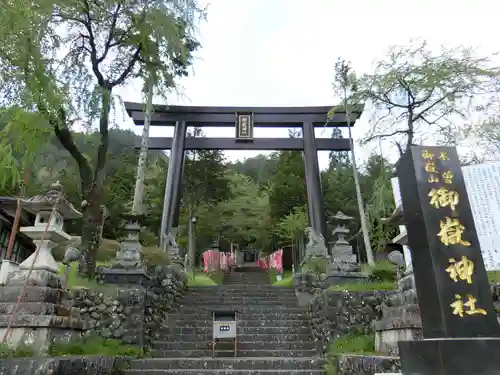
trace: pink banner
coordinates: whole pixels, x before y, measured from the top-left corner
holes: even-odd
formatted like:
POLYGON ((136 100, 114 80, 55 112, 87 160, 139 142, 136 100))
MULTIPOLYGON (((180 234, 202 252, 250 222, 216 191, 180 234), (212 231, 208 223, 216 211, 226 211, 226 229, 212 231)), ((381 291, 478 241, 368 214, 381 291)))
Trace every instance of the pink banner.
POLYGON ((216 250, 208 250, 203 253, 204 268, 204 272, 210 273, 215 272, 221 269, 226 271, 228 268, 236 266, 236 253, 222 253, 216 250))
POLYGON ((280 273, 284 272, 283 271, 283 266, 282 262, 283 254, 283 249, 278 249, 278 250, 271 254, 263 258, 258 260, 258 264, 261 269, 273 269, 280 273))

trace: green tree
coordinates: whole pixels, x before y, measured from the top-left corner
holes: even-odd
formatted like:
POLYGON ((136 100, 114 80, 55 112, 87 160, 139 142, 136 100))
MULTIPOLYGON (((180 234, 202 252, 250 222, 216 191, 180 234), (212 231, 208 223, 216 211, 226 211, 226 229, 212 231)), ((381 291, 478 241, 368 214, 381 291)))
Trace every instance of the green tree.
MULTIPOLYGON (((219 150, 215 150, 204 149, 196 150, 186 151, 185 157, 184 172, 182 184, 182 203, 184 215, 182 217, 185 228, 189 228, 189 223, 192 218, 201 204, 205 204, 209 206, 213 206, 220 202, 227 200, 230 196, 230 181, 227 177, 223 153, 219 150)), ((193 243, 189 257, 192 268, 194 266, 196 251, 193 243)), ((200 137, 204 136, 200 128, 195 128, 193 132, 187 136, 196 137, 200 137)))
POLYGON ((259 190, 258 186, 247 176, 231 172, 228 172, 230 177, 231 195, 231 199, 219 204, 213 213, 219 218, 217 229, 217 233, 242 247, 253 245, 257 243, 262 235, 263 224, 268 222, 269 206, 269 200, 267 194, 259 190))
POLYGON ((469 48, 442 48, 439 54, 432 53, 425 41, 420 43, 412 43, 406 46, 393 47, 387 58, 375 63, 375 73, 362 75, 357 81, 357 90, 350 98, 351 102, 367 101, 371 103, 374 109, 374 119, 370 133, 364 141, 368 142, 377 139, 390 139, 395 143, 401 155, 412 145, 421 143, 429 133, 446 138, 450 123, 455 118, 465 117, 468 111, 482 99, 487 99, 493 93, 497 93, 500 74, 500 68, 493 66, 488 58, 474 56, 474 51, 469 48))
POLYGON ((192 35, 196 19, 201 13, 194 0, 180 3, 166 1, 110 0, 95 2, 84 0, 39 0, 36 5, 24 0, 5 0, 0 15, 0 81, 9 83, 0 89, 8 105, 27 110, 23 116, 16 112, 17 117, 5 128, 0 141, 4 146, 10 144, 28 151, 37 147, 48 131, 53 131, 59 141, 72 157, 78 166, 82 195, 83 224, 82 228, 83 256, 79 271, 90 278, 94 277, 95 255, 99 247, 102 222, 102 206, 108 147, 110 118, 114 102, 112 90, 135 78, 143 79, 153 66, 157 73, 154 84, 157 93, 164 95, 173 88, 175 77, 186 75, 192 52, 197 48, 198 44, 192 35), (98 127, 99 141, 94 151, 96 155, 94 164, 79 150, 71 131, 71 125, 81 122, 98 127))
POLYGON ((307 194, 304 169, 304 162, 301 153, 292 151, 282 151, 279 154, 275 173, 270 186, 269 193, 270 213, 273 223, 277 223, 281 218, 292 212, 294 208, 305 205, 307 201, 307 194))
POLYGON ((398 230, 392 226, 387 226, 382 223, 381 219, 389 216, 394 211, 395 207, 394 199, 391 182, 392 172, 392 165, 380 155, 376 154, 371 154, 365 166, 365 174, 362 175, 361 182, 365 193, 367 205, 366 209, 369 226, 370 240, 374 247, 374 251, 379 252, 384 251, 390 240, 396 236, 398 230))

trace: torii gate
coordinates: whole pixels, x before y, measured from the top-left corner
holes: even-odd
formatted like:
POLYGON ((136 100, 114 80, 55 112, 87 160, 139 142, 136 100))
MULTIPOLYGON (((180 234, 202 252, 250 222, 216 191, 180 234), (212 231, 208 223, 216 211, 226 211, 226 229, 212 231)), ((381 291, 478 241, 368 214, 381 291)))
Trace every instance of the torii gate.
MULTIPOLYGON (((334 151, 347 151, 351 149, 351 142, 348 138, 332 139, 315 138, 314 128, 319 127, 344 127, 348 125, 345 111, 339 109, 327 122, 327 114, 331 107, 325 106, 303 107, 211 107, 154 105, 151 120, 151 126, 175 126, 173 137, 149 137, 149 149, 158 150, 171 150, 168 169, 163 210, 161 236, 172 235, 172 229, 178 227, 179 217, 184 155, 185 150, 213 149, 224 150, 299 150, 304 152, 304 158, 308 203, 309 225, 319 234, 325 235, 326 228, 317 152, 321 150, 334 151), (186 136, 187 126, 206 127, 233 127, 235 131, 235 138, 195 138, 186 136), (254 138, 254 127, 302 128, 302 138, 254 138)), ((145 104, 125 102, 127 112, 137 126, 144 125, 145 115, 145 104)), ((363 106, 358 106, 350 112, 350 126, 353 126, 363 111, 363 106)))

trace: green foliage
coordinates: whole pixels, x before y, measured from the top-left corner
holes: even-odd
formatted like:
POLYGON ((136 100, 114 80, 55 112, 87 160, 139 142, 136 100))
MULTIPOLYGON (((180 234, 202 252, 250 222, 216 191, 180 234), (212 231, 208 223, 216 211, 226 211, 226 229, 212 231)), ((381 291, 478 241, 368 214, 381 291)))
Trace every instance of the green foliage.
POLYGON ((357 354, 375 354, 375 347, 374 334, 367 335, 355 333, 351 333, 331 340, 330 341, 327 354, 329 356, 340 354, 350 353, 357 354))
MULTIPOLYGON (((20 108, 23 117, 34 116, 42 121, 12 121, 4 129, 16 131, 13 145, 2 143, 0 147, 4 168, 2 175, 8 172, 14 182, 19 179, 19 166, 26 167, 27 162, 19 163, 12 156, 16 145, 21 144, 26 158, 30 159, 32 148, 43 146, 45 138, 44 134, 50 129, 77 164, 82 198, 86 204, 82 206, 84 216, 82 232, 83 260, 80 264, 82 272, 91 279, 94 274, 95 256, 99 247, 103 194, 109 143, 110 116, 117 103, 112 91, 132 79, 150 79, 154 70, 153 84, 157 94, 166 95, 175 87, 175 77, 185 76, 192 61, 192 54, 199 46, 193 34, 199 17, 205 15, 194 0, 173 4, 168 0, 154 2, 110 0, 96 2, 60 0, 56 1, 40 0, 35 8, 31 2, 7 0, 3 2, 0 18, 0 96, 3 100, 0 104, 12 108, 20 108), (70 128, 76 122, 81 123, 89 129, 98 122, 98 141, 92 151, 96 156, 95 163, 91 164, 91 157, 78 148, 70 128)), ((0 138, 4 142, 5 136, 0 138)))
POLYGON ((230 199, 222 202, 214 206, 206 205, 201 205, 196 212, 197 218, 197 238, 204 238, 207 245, 209 247, 214 234, 218 234, 225 239, 241 246, 248 246, 256 243, 266 236, 266 231, 269 231, 268 209, 269 205, 268 197, 265 191, 259 191, 258 187, 249 177, 229 171, 226 171, 226 177, 229 181, 229 193, 230 199))
POLYGON ((171 264, 171 261, 167 253, 160 248, 155 246, 148 247, 143 247, 142 250, 143 261, 144 261, 146 266, 167 265, 171 264))
POLYGON ((52 356, 83 355, 121 356, 127 356, 140 358, 144 355, 143 350, 139 347, 123 344, 117 340, 109 339, 95 335, 89 335, 80 340, 67 343, 54 343, 49 347, 48 354, 52 356))
POLYGON ((322 257, 314 257, 306 262, 306 263, 302 265, 302 272, 307 273, 311 273, 317 276, 318 277, 323 274, 325 274, 328 268, 329 262, 328 260, 322 257))
POLYGON ((364 271, 370 275, 370 279, 374 281, 383 282, 394 282, 396 279, 397 273, 395 265, 394 265, 388 261, 380 261, 382 262, 377 262, 374 266, 370 266, 366 265, 364 271))
POLYGON ((23 344, 19 345, 15 348, 11 347, 6 344, 0 344, 0 359, 9 358, 17 358, 34 357, 36 352, 33 347, 23 344))
MULTIPOLYGON (((93 280, 89 280, 85 278, 80 277, 77 271, 78 265, 77 261, 70 264, 70 268, 67 277, 67 289, 80 288, 86 288, 94 290, 98 289, 102 286, 93 280)), ((61 276, 66 275, 66 266, 61 264, 59 272, 61 276)))
POLYGON ((277 162, 276 171, 272 180, 269 192, 270 216, 273 222, 277 222, 283 217, 293 212, 294 208, 304 206, 307 201, 307 195, 305 182, 304 163, 301 153, 292 151, 283 151, 279 153, 277 162))
POLYGON ((488 278, 491 284, 492 283, 500 283, 500 271, 489 271, 488 274, 488 278))
POLYGON ((278 281, 277 276, 277 272, 273 270, 269 270, 268 272, 271 280, 272 285, 292 288, 293 286, 293 275, 292 271, 284 270, 283 279, 278 281))
POLYGON ((260 154, 254 157, 244 159, 243 161, 238 161, 228 164, 228 168, 240 174, 246 175, 251 178, 253 182, 259 186, 259 188, 266 188, 269 184, 277 170, 278 159, 279 153, 274 152, 270 155, 266 155, 260 154))
POLYGON ((293 207, 292 212, 282 218, 276 225, 274 229, 275 233, 281 238, 286 239, 290 241, 304 235, 305 230, 308 225, 308 217, 307 210, 306 206, 302 206, 298 207, 293 207))
POLYGON ((446 131, 449 127, 453 116, 460 115, 464 116, 476 105, 498 91, 500 68, 492 65, 489 58, 477 57, 472 49, 463 47, 455 48, 443 48, 436 54, 425 41, 412 41, 408 45, 393 47, 385 59, 375 63, 375 73, 363 75, 356 80, 356 91, 350 98, 351 102, 370 101, 374 108, 374 120, 370 134, 366 137, 365 142, 377 139, 389 139, 396 143, 401 153, 411 145, 420 143, 429 132, 434 132, 437 138, 446 138, 446 131))
POLYGON ((221 284, 223 280, 224 275, 223 272, 215 272, 209 275, 205 273, 197 273, 194 278, 189 277, 188 282, 188 286, 213 286, 221 284))

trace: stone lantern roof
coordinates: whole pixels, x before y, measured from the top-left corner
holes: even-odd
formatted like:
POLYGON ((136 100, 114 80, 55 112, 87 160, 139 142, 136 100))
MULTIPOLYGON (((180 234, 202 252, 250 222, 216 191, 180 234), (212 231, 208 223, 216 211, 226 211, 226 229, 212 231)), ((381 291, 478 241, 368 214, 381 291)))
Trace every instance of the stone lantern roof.
POLYGON ((35 215, 42 211, 49 211, 55 207, 58 212, 62 215, 64 219, 78 219, 82 217, 82 213, 75 209, 72 203, 67 200, 64 194, 62 185, 57 181, 56 183, 52 184, 50 188, 46 193, 34 196, 23 200, 23 208, 27 211, 35 215))
POLYGON ((339 211, 335 214, 336 215, 332 217, 332 221, 336 221, 341 222, 349 221, 355 219, 352 217, 348 216, 342 212, 340 211, 339 211))

